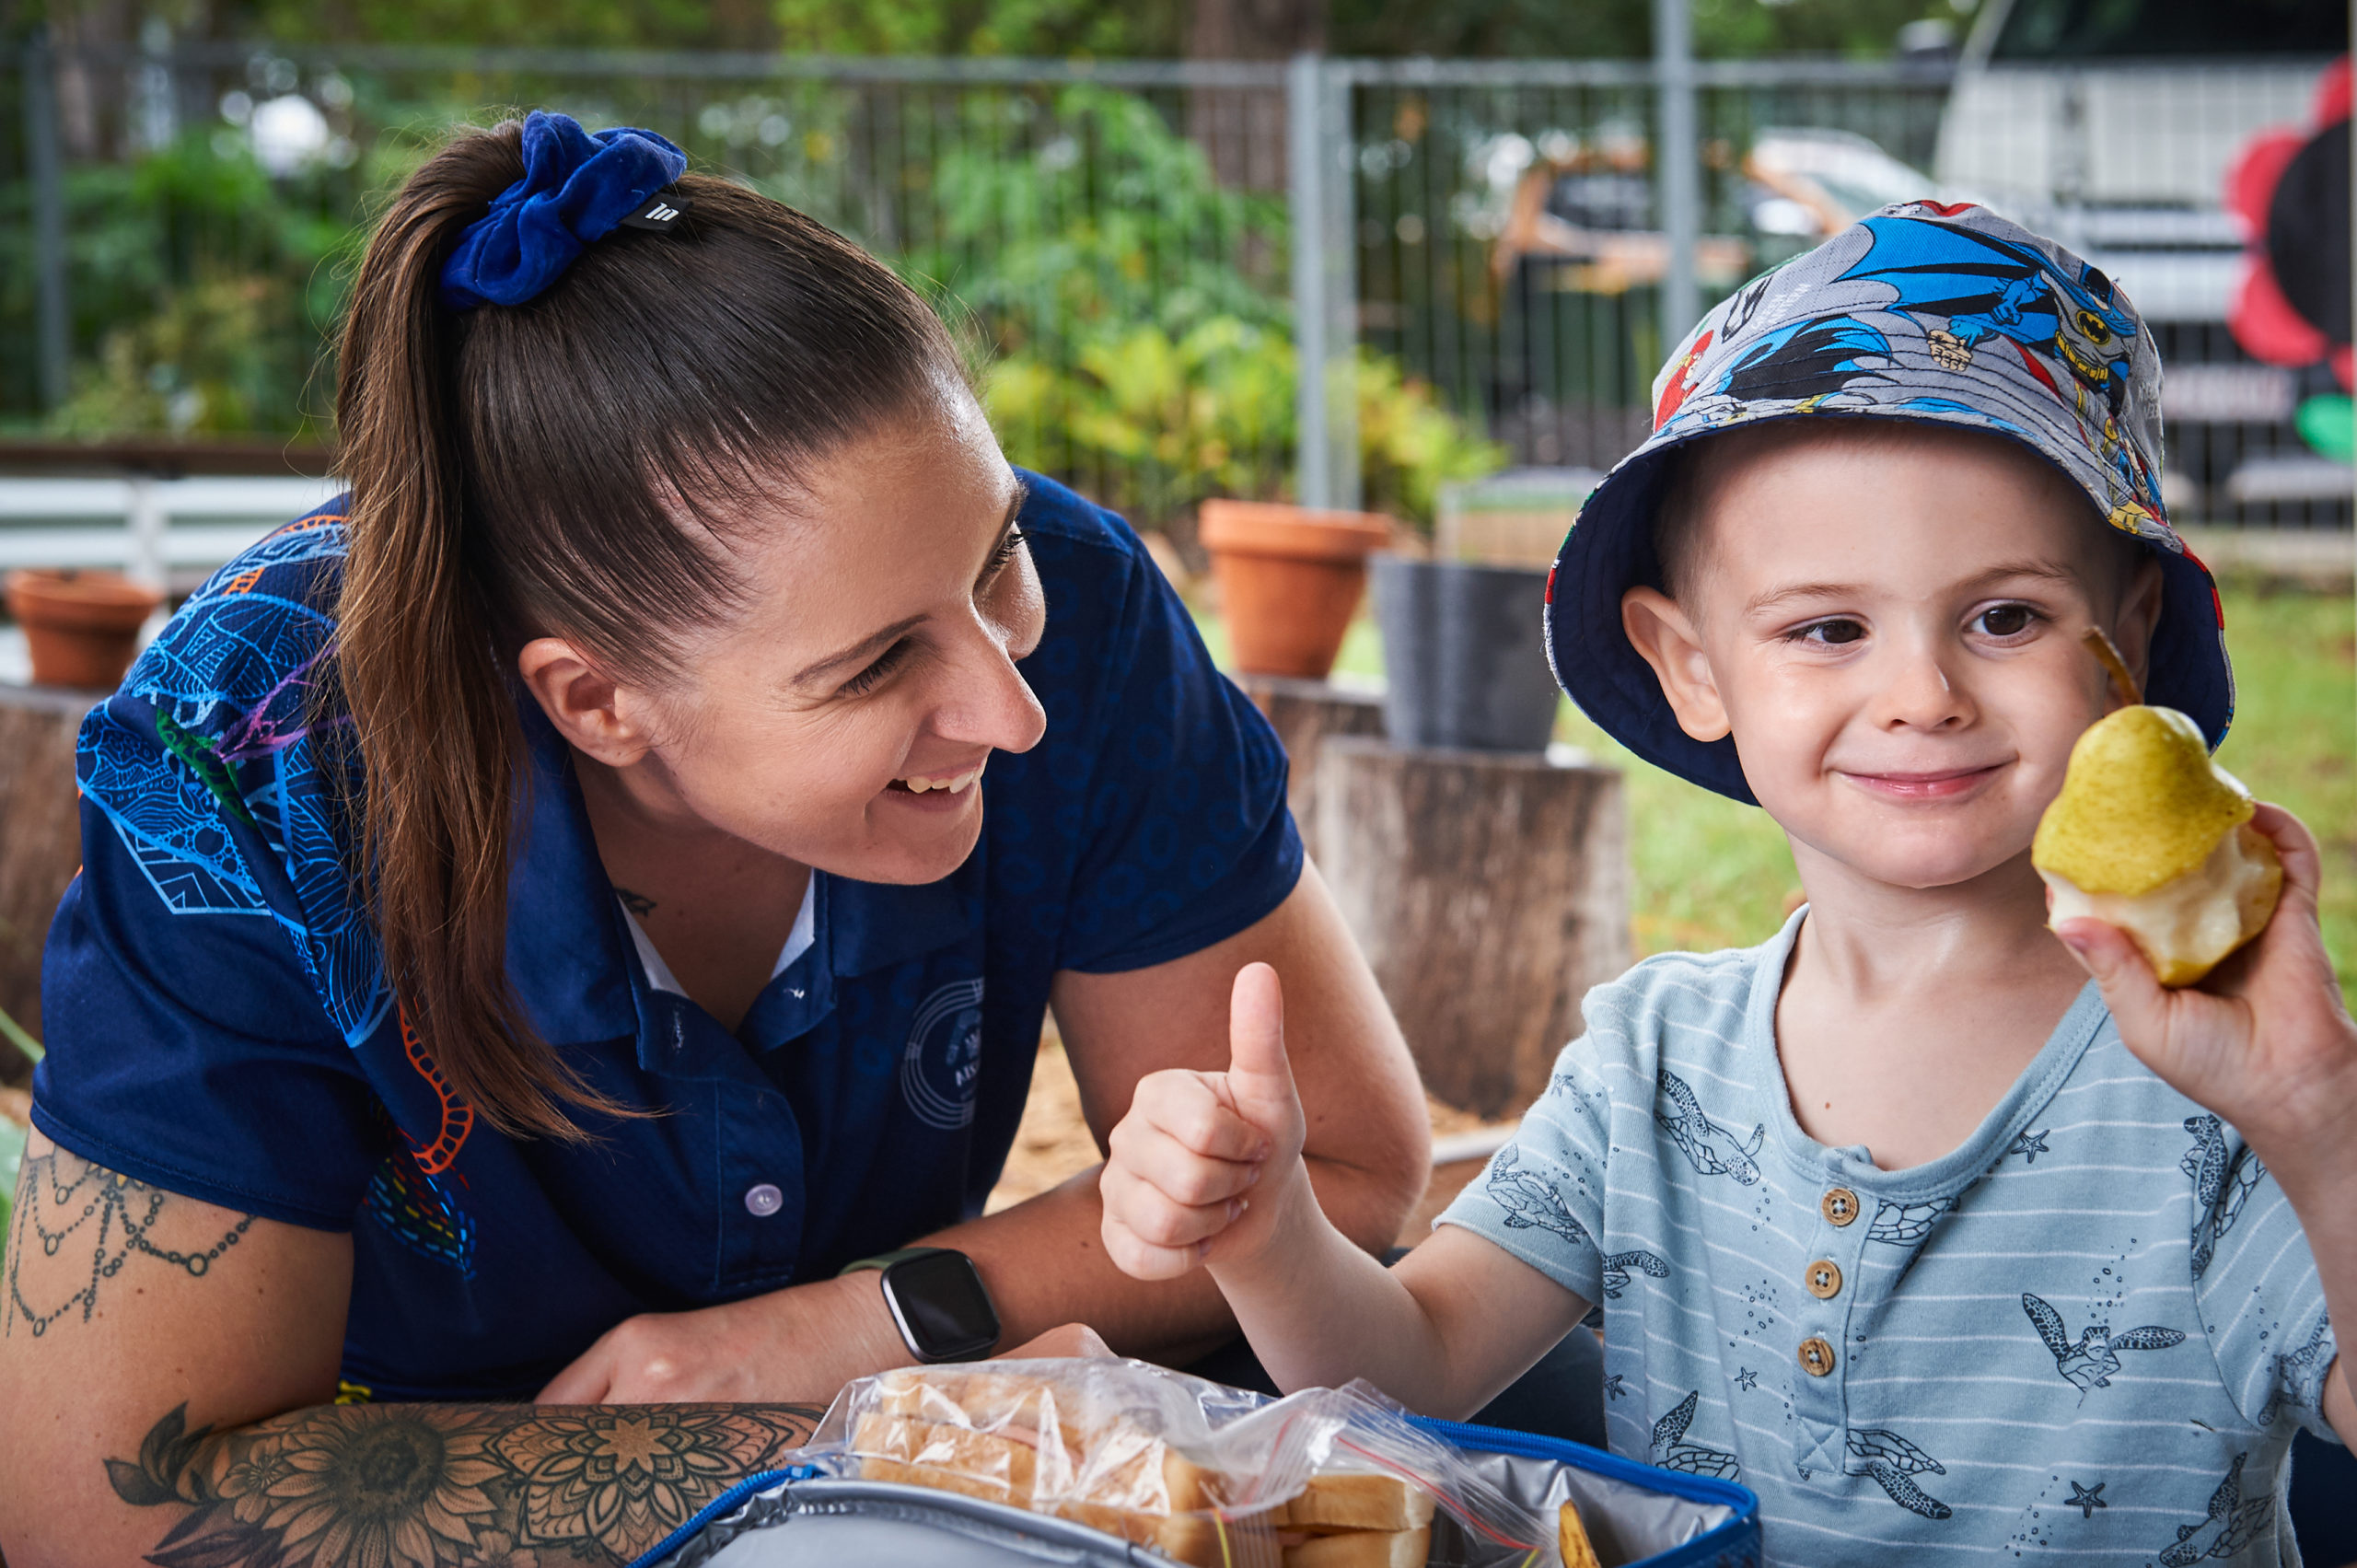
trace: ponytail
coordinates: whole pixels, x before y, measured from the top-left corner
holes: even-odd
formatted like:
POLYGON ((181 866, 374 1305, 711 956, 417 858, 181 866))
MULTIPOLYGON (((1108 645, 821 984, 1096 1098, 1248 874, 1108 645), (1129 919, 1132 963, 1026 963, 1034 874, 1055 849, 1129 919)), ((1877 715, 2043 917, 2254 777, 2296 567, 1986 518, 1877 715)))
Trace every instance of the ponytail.
POLYGON ((500 668, 490 608, 467 558, 463 472, 456 447, 445 338, 456 324, 437 300, 441 262, 461 229, 524 170, 513 137, 467 136, 411 180, 372 240, 358 276, 343 346, 337 400, 343 470, 351 486, 348 554, 339 610, 337 664, 366 772, 357 806, 357 860, 373 902, 386 975, 407 1028, 428 1042, 454 1091, 508 1132, 578 1136, 566 1105, 614 1111, 540 1041, 505 972, 507 877, 516 794, 525 757, 510 685, 500 668))
POLYGON ((438 297, 443 262, 463 229, 525 171, 517 122, 462 134, 412 175, 388 210, 360 267, 342 345, 337 402, 343 468, 353 492, 335 656, 358 754, 353 876, 366 892, 399 1015, 459 1098, 509 1134, 582 1138, 573 1114, 643 1115, 592 1087, 538 1036, 506 972, 507 892, 516 814, 527 766, 512 656, 528 636, 564 635, 615 679, 676 679, 681 634, 735 609, 742 595, 714 540, 748 523, 733 500, 893 418, 904 418, 958 367, 941 323, 887 268, 804 215, 718 179, 684 176, 690 214, 670 234, 616 230, 530 302, 455 314, 438 297))

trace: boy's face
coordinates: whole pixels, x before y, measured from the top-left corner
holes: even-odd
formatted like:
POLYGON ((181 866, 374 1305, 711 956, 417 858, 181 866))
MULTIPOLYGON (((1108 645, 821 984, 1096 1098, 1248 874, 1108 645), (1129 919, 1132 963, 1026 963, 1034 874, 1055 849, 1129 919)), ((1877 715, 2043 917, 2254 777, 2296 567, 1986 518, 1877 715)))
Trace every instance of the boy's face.
POLYGON ((1927 433, 1849 439, 1838 435, 1744 453, 1705 487, 1687 587, 1677 601, 1641 587, 1624 598, 1624 620, 1689 733, 1703 740, 1732 732, 1747 779, 1764 808, 1797 842, 1878 883, 1913 888, 1952 887, 2026 854, 2039 815, 2060 789, 2073 742, 2117 701, 2081 635, 2101 625, 2141 671, 2159 598, 2156 566, 2127 567, 2073 490, 1994 438, 1927 433))

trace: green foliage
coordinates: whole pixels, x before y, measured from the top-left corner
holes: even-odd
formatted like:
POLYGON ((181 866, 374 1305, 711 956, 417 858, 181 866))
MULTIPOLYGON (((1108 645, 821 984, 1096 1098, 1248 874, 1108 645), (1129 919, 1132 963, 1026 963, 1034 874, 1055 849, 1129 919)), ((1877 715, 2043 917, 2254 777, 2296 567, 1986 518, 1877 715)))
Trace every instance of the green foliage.
MULTIPOLYGON (((971 126, 933 171, 941 203, 938 235, 901 261, 983 343, 985 400, 1013 460, 1075 479, 1100 500, 1148 525, 1163 524, 1211 494, 1271 498, 1283 493, 1294 467, 1295 367, 1288 302, 1280 286, 1284 210, 1277 198, 1220 188, 1197 145, 1174 133, 1151 103, 1134 96, 1080 86, 1053 96, 1054 134, 1035 146, 1004 146, 1004 125, 971 126)), ((1392 360, 1364 355, 1356 383, 1368 504, 1429 523, 1441 482, 1492 470, 1504 453, 1474 436, 1392 360)), ((1004 115, 987 102, 970 113, 1004 115)))
MULTIPOLYGON (((99 343, 95 362, 78 366, 72 398, 49 421, 53 432, 78 436, 134 432, 216 433, 297 430, 318 415, 304 405, 324 338, 342 310, 347 279, 334 262, 347 253, 355 235, 340 202, 317 179, 275 182, 254 162, 242 138, 195 132, 131 165, 75 165, 67 180, 71 289, 78 335, 99 343)), ((29 279, 11 276, 2 308, 29 312, 29 279)))

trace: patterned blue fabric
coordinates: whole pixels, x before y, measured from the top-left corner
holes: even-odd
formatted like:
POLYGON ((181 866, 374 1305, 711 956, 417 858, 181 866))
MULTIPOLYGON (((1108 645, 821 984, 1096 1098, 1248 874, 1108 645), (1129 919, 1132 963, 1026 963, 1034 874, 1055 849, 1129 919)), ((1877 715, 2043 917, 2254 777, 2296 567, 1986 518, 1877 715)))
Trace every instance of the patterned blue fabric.
POLYGON ((1018 1125, 1051 976, 1139 968, 1197 951, 1268 914, 1296 885, 1302 850, 1284 805, 1285 758, 1260 715, 1213 669, 1188 616, 1126 525, 1051 482, 1033 477, 1021 517, 1049 603, 1045 639, 1021 668, 1050 715, 1046 738, 1029 753, 993 758, 981 844, 958 872, 931 886, 888 887, 815 876, 816 942, 762 991, 736 1038, 685 998, 650 987, 598 859, 563 745, 527 701, 534 799, 510 880, 509 973, 541 1033, 596 1087, 666 1115, 604 1127, 589 1147, 509 1140, 477 1123, 390 1005, 365 910, 345 877, 342 722, 319 694, 344 545, 341 502, 277 532, 218 573, 180 611, 82 732, 84 867, 51 930, 43 980, 50 1053, 36 1076, 34 1120, 59 1144, 144 1180, 240 1211, 355 1236, 345 1377, 386 1398, 527 1396, 610 1325, 635 1311, 691 1308, 811 1279, 980 1211, 1018 1125), (755 1213, 746 1195, 764 1184, 783 1194, 775 1212, 755 1213))
POLYGON ((1622 632, 1620 599, 1632 585, 1660 582, 1650 530, 1669 474, 1668 456, 1686 443, 1751 424, 1799 418, 1910 420, 1999 435, 2057 466, 2087 494, 2096 516, 2152 549, 2162 565, 2163 607, 2152 646, 2145 700, 2188 712, 2215 748, 2230 726, 2235 697, 2214 582, 2168 524, 2161 492, 2160 357, 2132 305, 2104 273, 2060 246, 1980 207, 1910 201, 1879 211, 1736 292, 1697 326, 1655 379, 1654 431, 1585 501, 1550 579, 1545 623, 1550 659, 1563 688, 1589 716, 1643 758, 1716 792, 1753 803, 1732 738, 1699 742, 1679 728, 1655 676, 1622 632))
POLYGON ((2128 1052, 2091 984, 2009 1094, 1963 1145, 1928 1165, 1884 1172, 1863 1147, 1826 1148, 1793 1120, 1773 1039, 1776 998, 1803 911, 1774 940, 1748 951, 1657 957, 1586 998, 1587 1033, 1562 1052, 1550 1086, 1488 1170, 1443 1214, 1601 1307, 1608 1435, 1615 1454, 1741 1482, 1759 1494, 1767 1561, 1805 1564, 1970 1562, 2051 1553, 2120 1562, 2273 1564, 2296 1559, 2282 1500, 2295 1432, 2332 1438, 2320 1412, 2321 1383, 2337 1352, 2313 1258, 2290 1204, 2235 1131, 2160 1081, 2128 1052), (1803 1347, 1820 1340, 1830 1366, 1805 1369, 1803 1347))
POLYGON ((654 132, 621 127, 590 134, 568 116, 534 110, 524 122, 520 147, 527 172, 493 200, 487 215, 466 227, 445 263, 439 286, 442 304, 459 311, 488 304, 517 305, 540 293, 593 242, 602 238, 686 170, 686 157, 676 145, 654 132))

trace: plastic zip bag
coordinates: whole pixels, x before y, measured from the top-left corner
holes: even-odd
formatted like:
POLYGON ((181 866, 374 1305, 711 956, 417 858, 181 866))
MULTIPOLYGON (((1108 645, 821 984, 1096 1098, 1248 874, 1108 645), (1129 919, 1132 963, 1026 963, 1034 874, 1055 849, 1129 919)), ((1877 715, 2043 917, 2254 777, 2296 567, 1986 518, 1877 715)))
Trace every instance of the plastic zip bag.
POLYGON ((1399 1408, 1364 1383, 1270 1400, 1140 1362, 1116 1359, 1060 1359, 900 1369, 852 1382, 837 1399, 803 1456, 842 1476, 924 1486, 1078 1522, 1196 1568, 1527 1568, 1560 1563, 1556 1522, 1504 1495, 1460 1453, 1410 1423, 1399 1408))

